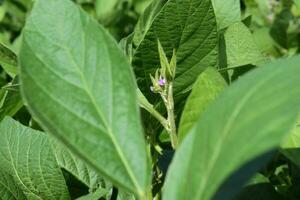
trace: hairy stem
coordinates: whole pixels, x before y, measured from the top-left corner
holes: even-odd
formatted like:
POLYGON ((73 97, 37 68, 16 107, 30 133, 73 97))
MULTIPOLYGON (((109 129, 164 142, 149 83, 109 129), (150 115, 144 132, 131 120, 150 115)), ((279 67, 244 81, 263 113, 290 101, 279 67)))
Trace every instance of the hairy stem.
POLYGON ((171 142, 173 149, 176 149, 178 144, 178 141, 176 128, 174 112, 174 107, 173 90, 173 82, 169 82, 169 83, 167 86, 167 100, 166 105, 168 116, 168 118, 167 118, 169 130, 166 131, 168 131, 170 136, 171 142))
POLYGON ((168 129, 168 123, 167 119, 166 119, 156 110, 155 109, 151 103, 150 104, 144 95, 143 95, 139 89, 138 90, 138 96, 139 106, 147 111, 160 122, 165 129, 168 129))

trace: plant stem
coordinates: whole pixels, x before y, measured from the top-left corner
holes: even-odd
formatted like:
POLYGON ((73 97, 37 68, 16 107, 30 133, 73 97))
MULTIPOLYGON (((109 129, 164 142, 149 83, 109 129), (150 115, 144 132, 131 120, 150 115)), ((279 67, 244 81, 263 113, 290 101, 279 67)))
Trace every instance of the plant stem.
POLYGON ((158 111, 156 111, 151 103, 150 104, 144 95, 143 95, 139 89, 138 88, 138 93, 139 105, 146 110, 154 117, 159 121, 169 134, 170 136, 171 144, 173 149, 176 149, 178 145, 177 133, 176 128, 174 112, 174 108, 173 89, 173 82, 171 81, 165 85, 165 90, 162 92, 160 94, 167 110, 167 115, 168 115, 167 119, 161 115, 158 111))
POLYGON ((166 100, 168 100, 165 102, 167 110, 168 118, 167 117, 168 125, 169 129, 166 130, 169 132, 171 141, 171 144, 174 150, 175 148, 176 150, 178 143, 177 135, 174 112, 174 107, 173 90, 173 82, 169 82, 167 86, 167 96, 166 100))
POLYGON ((147 111, 160 122, 165 129, 168 129, 168 123, 167 119, 164 118, 159 112, 155 110, 152 104, 148 102, 148 100, 146 98, 138 88, 138 96, 139 106, 143 108, 147 111))

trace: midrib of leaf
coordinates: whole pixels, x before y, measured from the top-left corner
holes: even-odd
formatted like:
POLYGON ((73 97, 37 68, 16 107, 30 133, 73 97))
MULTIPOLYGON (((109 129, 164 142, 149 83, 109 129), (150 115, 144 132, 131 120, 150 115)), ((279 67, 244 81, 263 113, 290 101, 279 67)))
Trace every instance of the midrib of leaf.
MULTIPOLYGON (((117 152, 132 182, 135 186, 139 195, 142 196, 144 195, 143 189, 141 189, 128 163, 111 129, 108 124, 108 123, 103 116, 103 114, 100 109, 97 105, 95 98, 94 98, 89 89, 84 75, 80 69, 80 67, 76 61, 75 60, 69 48, 60 45, 44 35, 41 31, 39 31, 37 27, 33 21, 31 21, 32 23, 35 27, 36 31, 32 31, 37 33, 44 38, 53 44, 65 50, 67 53, 70 59, 73 63, 77 72, 77 73, 80 77, 81 80, 84 87, 85 88, 81 88, 88 96, 91 102, 95 108, 100 119, 103 123, 106 129, 107 129, 108 135, 116 149, 117 152)), ((30 75, 33 81, 50 97, 51 95, 47 93, 45 89, 30 75)), ((48 65, 44 63, 42 59, 38 57, 38 55, 33 51, 32 51, 40 61, 40 62, 49 67, 46 67, 51 69, 48 65)), ((103 35, 106 34, 103 30, 101 30, 103 35)), ((55 70, 50 70, 57 75, 58 75, 58 74, 53 71, 55 70)), ((28 42, 28 47, 32 48, 28 42)), ((106 53, 107 51, 107 45, 105 45, 106 49, 106 53)), ((84 43, 83 47, 85 48, 86 46, 84 43)), ((111 73, 111 66, 110 64, 110 70, 109 70, 111 73)), ((83 42, 85 41, 85 37, 84 36, 83 42)), ((59 75, 59 78, 64 79, 59 75)), ((84 28, 82 24, 81 24, 83 29, 84 28)), ((110 176, 105 173, 106 175, 110 177, 110 176)), ((110 72, 111 76, 112 78, 112 72, 111 74, 110 72)), ((75 85, 75 84, 72 83, 72 85, 75 85)), ((79 86, 76 85, 78 88, 79 86)), ((97 129, 99 129, 98 126, 97 129)), ((85 55, 84 58, 85 60, 85 55)))
MULTIPOLYGON (((7 149, 9 153, 9 157, 10 159, 11 165, 16 176, 15 176, 18 180, 19 182, 24 188, 25 189, 31 194, 32 194, 37 197, 37 198, 42 200, 43 199, 36 194, 31 191, 23 182, 19 176, 18 171, 16 169, 17 166, 15 166, 13 160, 14 160, 12 154, 9 143, 9 140, 6 140, 7 146, 8 148, 7 149)), ((18 143, 17 148, 19 148, 19 137, 18 139, 18 143)), ((18 159, 18 155, 19 149, 17 152, 17 158, 15 159, 18 159)))
POLYGON ((203 183, 196 194, 196 198, 194 199, 202 199, 204 194, 203 191, 207 186, 209 178, 210 177, 220 153, 222 148, 221 147, 226 139, 234 122, 247 102, 258 89, 262 86, 269 80, 278 73, 278 69, 276 70, 275 70, 263 79, 254 87, 242 98, 241 99, 240 103, 239 103, 234 111, 230 116, 221 134, 221 140, 220 138, 215 146, 216 151, 214 151, 212 156, 208 163, 207 168, 208 169, 205 174, 206 176, 203 177, 203 183))
MULTIPOLYGON (((67 107, 63 105, 64 104, 58 101, 44 89, 44 87, 37 82, 34 78, 34 77, 29 74, 27 74, 38 87, 52 100, 60 105, 66 109, 68 109, 66 110, 77 117, 77 118, 99 130, 103 132, 102 133, 108 136, 111 136, 107 134, 106 131, 101 130, 101 128, 92 124, 88 121, 86 121, 81 118, 67 107)), ((72 147, 73 146, 68 145, 69 150, 70 149, 82 159, 88 162, 94 168, 100 171, 101 171, 102 174, 105 175, 121 185, 122 185, 117 179, 115 179, 99 168, 98 168, 96 164, 95 164, 91 161, 87 160, 84 155, 80 153, 77 149, 72 147)), ((34 108, 33 110, 29 104, 28 106, 29 110, 36 115, 41 117, 45 119, 53 131, 48 131, 51 132, 57 132, 61 133, 61 131, 55 128, 55 127, 56 126, 51 123, 49 118, 41 112, 35 111, 34 108)), ((64 139, 66 138, 59 136, 57 133, 56 136, 57 138, 58 136, 60 140, 67 144, 69 144, 67 140, 64 139)), ((22 94, 26 102, 27 100, 27 99, 26 95, 22 94)), ((41 120, 39 123, 43 124, 46 122, 41 122, 41 120)), ((126 189, 128 187, 125 185, 123 185, 126 189)), ((129 188, 128 188, 129 190, 131 189, 129 188)))

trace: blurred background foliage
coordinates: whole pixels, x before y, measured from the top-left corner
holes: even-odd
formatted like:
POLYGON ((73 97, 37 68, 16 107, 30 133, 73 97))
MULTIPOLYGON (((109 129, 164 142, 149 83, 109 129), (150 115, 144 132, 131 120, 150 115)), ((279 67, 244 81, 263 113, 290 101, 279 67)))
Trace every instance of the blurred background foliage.
MULTIPOLYGON (((152 0, 72 0, 80 5, 86 11, 98 21, 106 27, 111 33, 118 40, 130 34, 133 30, 136 23, 146 7, 150 4, 152 0)), ((26 16, 30 10, 32 5, 32 0, 2 0, 0 3, 0 42, 8 46, 14 50, 18 51, 18 40, 21 30, 24 25, 26 16)))
POLYGON ((252 31, 254 36, 255 41, 260 48, 263 53, 272 57, 277 57, 293 55, 299 52, 299 44, 300 40, 299 36, 300 26, 300 0, 280 0, 282 1, 274 0, 242 0, 242 15, 249 27, 252 31))

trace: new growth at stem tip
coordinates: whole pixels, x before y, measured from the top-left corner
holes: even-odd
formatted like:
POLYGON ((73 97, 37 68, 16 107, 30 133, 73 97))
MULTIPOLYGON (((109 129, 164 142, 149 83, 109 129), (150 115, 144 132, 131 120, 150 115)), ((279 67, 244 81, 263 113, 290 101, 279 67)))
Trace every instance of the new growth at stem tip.
POLYGON ((169 133, 172 145, 174 149, 176 148, 178 143, 176 130, 174 110, 173 87, 173 83, 175 78, 176 68, 176 52, 177 51, 173 50, 173 54, 170 63, 163 48, 159 40, 158 41, 158 50, 161 68, 157 69, 154 76, 153 77, 150 73, 150 77, 152 84, 153 85, 149 88, 152 92, 160 94, 161 97, 166 107, 168 116, 167 117, 167 126, 164 126, 168 133, 169 133))

